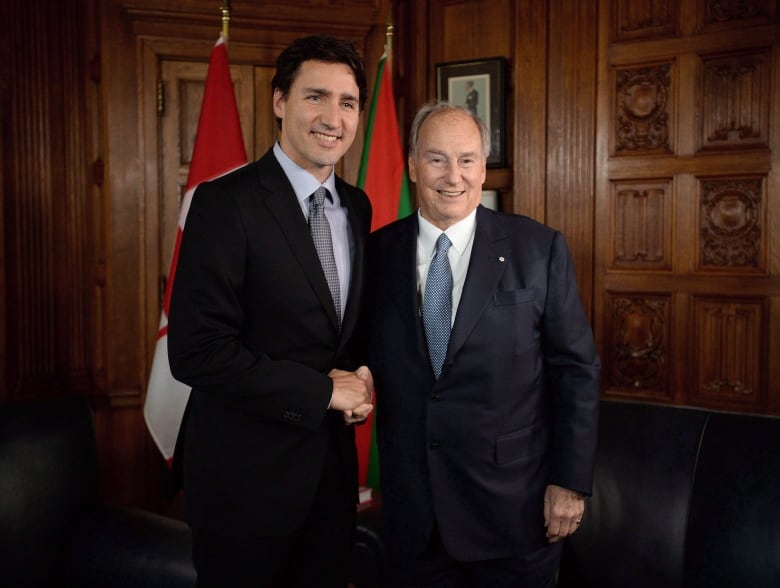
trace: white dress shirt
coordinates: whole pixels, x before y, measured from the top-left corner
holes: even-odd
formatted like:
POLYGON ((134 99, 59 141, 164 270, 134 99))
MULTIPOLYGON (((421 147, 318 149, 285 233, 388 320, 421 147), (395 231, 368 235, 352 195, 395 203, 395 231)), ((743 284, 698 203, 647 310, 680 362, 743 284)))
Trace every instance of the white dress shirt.
POLYGON ((451 324, 453 325, 462 294, 472 250, 476 224, 475 220, 476 209, 466 217, 443 231, 428 221, 424 219, 418 209, 418 216, 419 230, 417 244, 417 271, 419 299, 421 308, 429 266, 433 257, 438 237, 444 232, 448 237, 452 244, 448 251, 448 257, 453 277, 452 308, 451 324))

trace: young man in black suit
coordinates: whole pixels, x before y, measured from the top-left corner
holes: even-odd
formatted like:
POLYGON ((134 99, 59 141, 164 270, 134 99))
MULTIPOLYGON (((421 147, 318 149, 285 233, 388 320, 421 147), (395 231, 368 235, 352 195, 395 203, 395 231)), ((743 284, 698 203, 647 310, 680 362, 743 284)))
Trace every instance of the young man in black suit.
POLYGON ((257 161, 197 188, 188 214, 180 250, 169 321, 169 356, 173 376, 193 387, 174 458, 183 467, 184 515, 194 535, 193 557, 200 586, 324 587, 345 588, 354 524, 357 493, 357 465, 353 424, 371 411, 372 376, 366 367, 355 364, 352 344, 364 277, 364 245, 370 228, 371 210, 366 194, 335 176, 334 166, 352 144, 366 97, 366 81, 362 61, 350 43, 318 35, 297 40, 279 55, 273 86, 273 108, 280 127, 280 141, 257 161))

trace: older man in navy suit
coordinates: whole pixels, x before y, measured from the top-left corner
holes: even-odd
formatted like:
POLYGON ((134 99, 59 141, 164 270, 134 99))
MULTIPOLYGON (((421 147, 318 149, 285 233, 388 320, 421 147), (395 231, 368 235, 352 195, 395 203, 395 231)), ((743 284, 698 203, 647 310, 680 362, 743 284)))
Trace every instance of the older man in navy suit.
POLYGON ((576 531, 584 511, 584 498, 591 490, 597 427, 600 364, 591 331, 579 298, 571 258, 562 234, 523 216, 497 213, 479 206, 490 147, 489 134, 481 120, 465 108, 441 103, 425 105, 415 118, 410 135, 409 176, 417 184, 418 212, 373 234, 369 247, 366 325, 369 333, 369 364, 376 388, 382 499, 386 536, 395 584, 404 586, 493 588, 554 585, 562 539, 576 531))

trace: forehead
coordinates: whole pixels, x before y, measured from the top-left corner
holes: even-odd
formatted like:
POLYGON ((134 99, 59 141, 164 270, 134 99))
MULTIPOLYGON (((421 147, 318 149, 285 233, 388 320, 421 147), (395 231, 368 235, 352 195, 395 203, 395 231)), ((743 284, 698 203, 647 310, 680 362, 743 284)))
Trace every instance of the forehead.
POLYGON ((419 141, 423 149, 432 148, 439 150, 451 152, 468 150, 480 151, 481 143, 481 136, 478 126, 470 116, 462 112, 455 110, 435 113, 431 114, 421 125, 419 141))
POLYGON ((353 70, 347 64, 327 62, 312 60, 308 60, 301 63, 292 82, 292 86, 323 89, 337 89, 341 92, 347 92, 356 94, 358 89, 353 70))

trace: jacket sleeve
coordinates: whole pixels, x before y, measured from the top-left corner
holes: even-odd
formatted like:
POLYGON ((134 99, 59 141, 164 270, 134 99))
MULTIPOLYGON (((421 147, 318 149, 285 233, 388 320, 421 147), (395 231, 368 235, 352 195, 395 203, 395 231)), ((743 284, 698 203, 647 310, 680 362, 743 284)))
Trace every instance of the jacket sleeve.
MULTIPOLYGON (((233 405, 269 418, 281 420, 312 429, 320 427, 332 395, 332 383, 327 374, 302 361, 271 357, 264 349, 250 349, 247 344, 247 315, 252 296, 245 285, 249 250, 247 232, 240 208, 231 194, 218 183, 204 183, 197 188, 186 221, 175 271, 170 306, 168 338, 169 361, 173 376, 200 393, 218 395, 226 406, 233 405)), ((268 288, 273 287, 274 276, 267 276, 268 288)), ((275 309, 268 308, 261 311, 273 316, 275 309)))
POLYGON ((542 329, 542 340, 547 387, 551 395, 554 416, 552 453, 553 457, 550 483, 586 494, 591 494, 597 437, 600 384, 600 362, 591 329, 581 304, 572 260, 563 236, 557 231, 552 239, 548 269, 548 284, 542 329))

